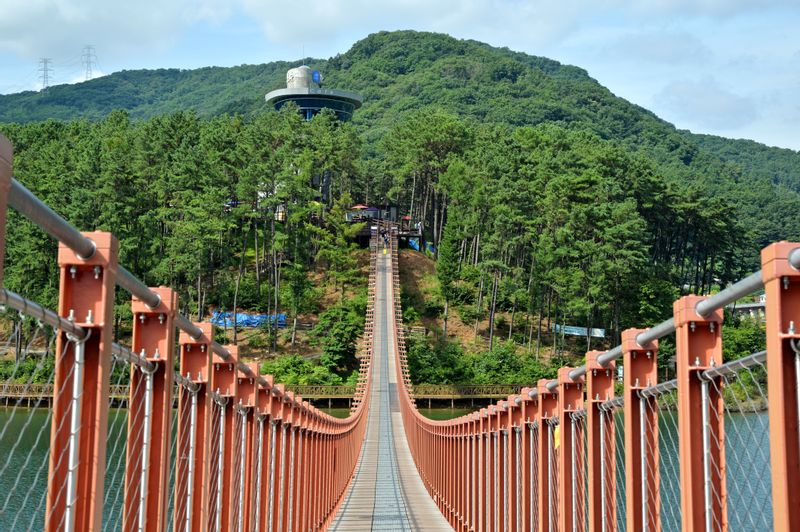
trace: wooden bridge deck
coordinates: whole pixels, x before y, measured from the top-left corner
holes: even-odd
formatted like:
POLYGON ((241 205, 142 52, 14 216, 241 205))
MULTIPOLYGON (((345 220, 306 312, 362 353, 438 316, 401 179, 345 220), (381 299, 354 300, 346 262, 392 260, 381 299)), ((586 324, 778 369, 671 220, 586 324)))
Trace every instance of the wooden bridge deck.
POLYGON ((428 494, 416 469, 406 439, 399 404, 397 389, 395 353, 389 347, 394 345, 394 329, 389 326, 388 305, 392 303, 390 267, 390 256, 379 256, 376 298, 372 384, 367 434, 355 476, 330 530, 340 532, 376 530, 452 530, 428 494))

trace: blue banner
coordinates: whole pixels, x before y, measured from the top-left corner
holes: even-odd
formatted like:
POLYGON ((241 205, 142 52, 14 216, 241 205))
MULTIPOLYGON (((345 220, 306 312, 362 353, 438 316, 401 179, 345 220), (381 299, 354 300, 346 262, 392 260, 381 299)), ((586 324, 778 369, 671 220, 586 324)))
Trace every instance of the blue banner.
MULTIPOLYGON (((559 324, 554 324, 554 331, 557 333, 562 333, 566 335, 585 336, 587 335, 587 328, 583 327, 561 325, 559 324)), ((605 329, 593 328, 591 330, 591 337, 605 338, 605 329)))
MULTIPOLYGON (((235 313, 236 327, 259 327, 268 324, 277 324, 278 328, 286 328, 286 314, 268 315, 257 315, 242 313, 235 313)), ((226 312, 214 311, 211 320, 212 324, 222 327, 234 327, 234 314, 230 312, 226 312)))

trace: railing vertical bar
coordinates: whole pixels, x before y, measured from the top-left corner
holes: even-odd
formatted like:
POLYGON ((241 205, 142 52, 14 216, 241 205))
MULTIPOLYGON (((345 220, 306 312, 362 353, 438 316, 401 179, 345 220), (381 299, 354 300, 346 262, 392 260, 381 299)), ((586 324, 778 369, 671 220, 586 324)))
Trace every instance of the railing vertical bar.
POLYGON ((523 492, 522 483, 522 426, 518 426, 514 428, 515 434, 515 483, 516 489, 515 491, 516 503, 515 507, 516 511, 516 531, 519 532, 523 531, 522 514, 522 496, 523 492))
POLYGON ((570 415, 571 432, 570 430, 571 456, 571 488, 572 510, 572 528, 573 532, 577 532, 578 523, 577 508, 577 484, 576 463, 577 459, 575 434, 576 430, 576 423, 574 418, 570 415))
POLYGON ((139 368, 145 375, 145 398, 143 424, 141 469, 140 474, 138 519, 138 531, 143 532, 147 525, 147 516, 148 478, 150 462, 151 432, 153 409, 153 372, 149 371, 144 368, 139 368))
POLYGON ((709 399, 708 395, 709 391, 708 385, 708 381, 703 380, 701 383, 701 399, 702 421, 703 455, 704 477, 705 520, 705 528, 706 532, 711 532, 712 528, 711 474, 710 440, 709 431, 709 399))
POLYGON ((605 410, 601 408, 599 412, 600 425, 599 429, 600 435, 600 481, 601 517, 601 532, 605 532, 608 530, 607 525, 607 509, 606 460, 606 414, 605 410))
POLYGON ((270 451, 270 463, 268 487, 269 496, 268 507, 268 522, 267 531, 272 532, 273 528, 274 503, 275 469, 275 463, 277 455, 276 448, 276 438, 278 421, 274 418, 270 420, 271 424, 270 451))
POLYGON ((256 418, 257 425, 256 426, 257 433, 256 442, 256 456, 255 454, 256 464, 255 491, 255 501, 253 529, 258 531, 261 521, 261 503, 262 481, 262 463, 264 427, 265 415, 258 415, 256 418))
POLYGON ((197 427, 197 391, 189 391, 191 400, 190 407, 190 426, 188 446, 189 450, 187 467, 188 471, 187 479, 185 531, 191 532, 192 528, 194 488, 195 464, 195 454, 197 427))
POLYGON ((77 498, 77 477, 80 449, 80 441, 79 436, 81 420, 81 396, 83 392, 83 385, 85 357, 85 338, 80 340, 73 340, 75 357, 74 363, 73 376, 71 416, 70 425, 67 486, 67 493, 64 524, 66 532, 71 532, 75 531, 75 505, 77 498))
POLYGON ((641 489, 641 506, 642 532, 649 532, 648 521, 648 479, 647 456, 647 445, 646 441, 647 429, 647 404, 646 400, 642 396, 639 400, 640 430, 640 447, 641 489))

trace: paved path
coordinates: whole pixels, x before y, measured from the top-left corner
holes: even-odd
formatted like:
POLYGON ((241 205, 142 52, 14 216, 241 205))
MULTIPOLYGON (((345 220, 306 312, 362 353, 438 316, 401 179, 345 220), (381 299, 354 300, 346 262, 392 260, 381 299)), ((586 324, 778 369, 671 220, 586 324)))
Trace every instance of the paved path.
POLYGON ((391 255, 379 255, 377 276, 372 383, 366 440, 352 484, 329 530, 339 532, 378 530, 417 531, 452 530, 428 494, 415 468, 405 436, 398 402, 395 353, 389 347, 394 345, 394 329, 390 325, 388 311, 392 302, 391 255))

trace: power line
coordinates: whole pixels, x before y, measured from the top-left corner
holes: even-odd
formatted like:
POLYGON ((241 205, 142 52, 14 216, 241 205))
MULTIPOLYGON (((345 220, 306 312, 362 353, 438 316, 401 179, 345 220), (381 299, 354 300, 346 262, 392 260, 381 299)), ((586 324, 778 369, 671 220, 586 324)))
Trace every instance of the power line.
POLYGON ((46 90, 49 86, 50 80, 51 75, 53 70, 51 66, 52 59, 48 58, 40 58, 39 63, 39 68, 40 78, 42 82, 42 91, 46 90))
POLYGON ((93 79, 93 68, 96 63, 97 59, 95 51, 95 47, 92 45, 86 45, 81 56, 81 60, 84 67, 85 73, 85 80, 87 81, 93 79))

